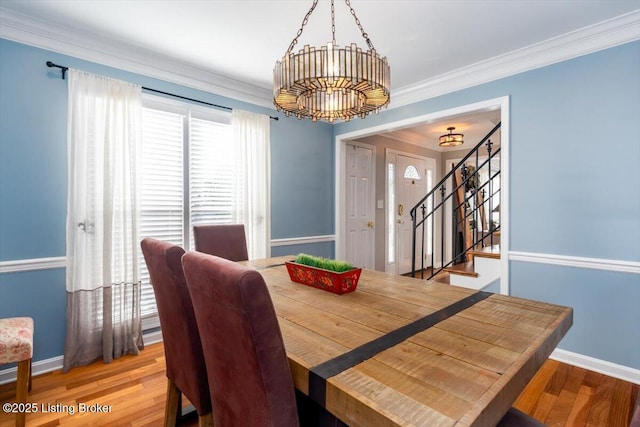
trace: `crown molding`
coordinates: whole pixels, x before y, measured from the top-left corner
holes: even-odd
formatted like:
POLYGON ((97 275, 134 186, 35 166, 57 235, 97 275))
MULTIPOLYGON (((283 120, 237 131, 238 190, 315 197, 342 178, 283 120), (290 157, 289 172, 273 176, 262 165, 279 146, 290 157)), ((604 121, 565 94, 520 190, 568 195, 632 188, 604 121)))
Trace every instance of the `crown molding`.
POLYGON ((271 91, 267 89, 228 78, 150 50, 128 46, 106 39, 98 34, 60 26, 0 7, 0 37, 25 44, 150 77, 269 108, 273 108, 271 91))
MULTIPOLYGON (((66 28, 0 7, 0 37, 120 69, 273 109, 271 90, 228 78, 150 50, 134 48, 106 40, 98 34, 66 28)), ((392 91, 391 101, 388 110, 549 65, 640 39, 640 9, 626 14, 520 49, 409 85, 392 91)))
POLYGON ((528 46, 505 54, 442 74, 415 84, 393 90, 389 109, 395 108, 514 75, 609 48, 640 39, 640 9, 632 12, 528 46))

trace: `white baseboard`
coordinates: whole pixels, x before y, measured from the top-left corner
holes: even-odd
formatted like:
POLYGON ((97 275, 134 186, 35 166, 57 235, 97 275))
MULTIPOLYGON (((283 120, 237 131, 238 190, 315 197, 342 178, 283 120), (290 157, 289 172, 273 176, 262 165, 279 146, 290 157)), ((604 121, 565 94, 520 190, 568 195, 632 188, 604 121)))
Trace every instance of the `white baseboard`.
MULTIPOLYGON (((555 360, 626 381, 636 384, 640 384, 640 370, 598 359, 561 349, 555 349, 549 357, 555 360)), ((34 376, 43 374, 63 368, 63 356, 58 356, 52 358, 34 362, 32 367, 34 376)), ((11 382, 16 381, 17 367, 0 370, 0 385, 11 382)), ((145 345, 151 345, 162 341, 162 334, 159 330, 145 335, 144 337, 145 345)))
POLYGON ((555 349, 549 357, 555 360, 609 376, 640 385, 640 370, 587 356, 561 349, 555 349))
MULTIPOLYGON (((32 375, 35 376, 62 369, 63 367, 63 355, 39 361, 33 362, 32 367, 32 375)), ((16 381, 17 373, 17 367, 9 368, 8 369, 0 370, 0 385, 16 381)), ((145 345, 151 345, 162 341, 162 332, 160 330, 153 332, 142 335, 145 345)))
MULTIPOLYGON (((40 361, 33 362, 32 367, 32 375, 35 376, 50 372, 55 370, 62 369, 63 365, 63 356, 58 356, 40 361)), ((0 384, 3 384, 16 381, 17 373, 17 367, 13 367, 5 370, 0 370, 0 384)))
POLYGON ((144 335, 144 342, 145 346, 148 345, 154 344, 163 341, 163 337, 162 333, 160 330, 153 332, 144 335))

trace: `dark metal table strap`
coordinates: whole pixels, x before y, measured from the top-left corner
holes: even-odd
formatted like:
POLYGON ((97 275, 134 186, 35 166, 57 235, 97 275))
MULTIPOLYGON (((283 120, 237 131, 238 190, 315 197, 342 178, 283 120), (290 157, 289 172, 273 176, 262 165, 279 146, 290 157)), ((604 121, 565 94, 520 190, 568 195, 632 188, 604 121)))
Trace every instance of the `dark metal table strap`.
POLYGON ((398 344, 416 334, 425 330, 489 297, 493 293, 480 291, 448 306, 388 333, 374 340, 312 368, 309 373, 309 396, 316 402, 324 407, 326 398, 326 380, 368 359, 385 350, 398 344))

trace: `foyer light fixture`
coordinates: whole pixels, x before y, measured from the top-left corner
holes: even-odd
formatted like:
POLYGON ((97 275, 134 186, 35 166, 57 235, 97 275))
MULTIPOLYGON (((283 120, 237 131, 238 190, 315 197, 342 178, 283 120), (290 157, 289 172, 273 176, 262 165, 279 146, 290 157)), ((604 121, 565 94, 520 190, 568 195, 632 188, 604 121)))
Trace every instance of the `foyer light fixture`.
POLYGON ((336 44, 335 33, 335 17, 334 0, 331 1, 332 41, 319 48, 306 45, 296 53, 293 50, 319 0, 314 0, 312 6, 305 16, 301 26, 282 59, 277 61, 274 68, 274 103, 278 111, 283 111, 287 116, 294 115, 299 118, 309 118, 314 121, 321 119, 331 123, 338 119, 347 121, 356 116, 363 118, 371 112, 378 112, 390 103, 390 68, 386 58, 379 55, 361 24, 348 0, 345 1, 369 48, 366 52, 354 43, 341 48, 336 44))
POLYGON ((439 145, 442 147, 449 147, 458 146, 463 144, 463 134, 457 133, 452 133, 453 130, 455 130, 455 127, 448 127, 447 129, 450 133, 440 136, 439 141, 439 145))

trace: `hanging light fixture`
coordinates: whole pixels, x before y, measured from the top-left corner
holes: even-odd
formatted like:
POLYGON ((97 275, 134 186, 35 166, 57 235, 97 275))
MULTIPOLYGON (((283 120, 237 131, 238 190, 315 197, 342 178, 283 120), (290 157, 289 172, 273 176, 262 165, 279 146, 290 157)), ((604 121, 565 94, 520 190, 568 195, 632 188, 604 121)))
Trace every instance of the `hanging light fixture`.
POLYGON ((301 26, 282 59, 276 62, 274 69, 274 103, 278 111, 283 111, 287 116, 294 115, 299 118, 307 117, 315 121, 319 119, 331 122, 340 119, 348 121, 355 116, 363 118, 369 113, 378 111, 390 103, 390 68, 386 58, 377 53, 350 4, 349 0, 345 1, 370 50, 364 51, 354 43, 341 49, 336 43, 334 0, 331 1, 332 41, 318 49, 307 45, 295 54, 293 50, 319 0, 314 0, 312 6, 305 16, 301 26))
POLYGON ((450 133, 440 136, 439 141, 439 145, 442 147, 449 147, 458 146, 463 144, 463 134, 457 133, 452 133, 453 130, 455 130, 455 127, 448 127, 447 129, 450 133))

